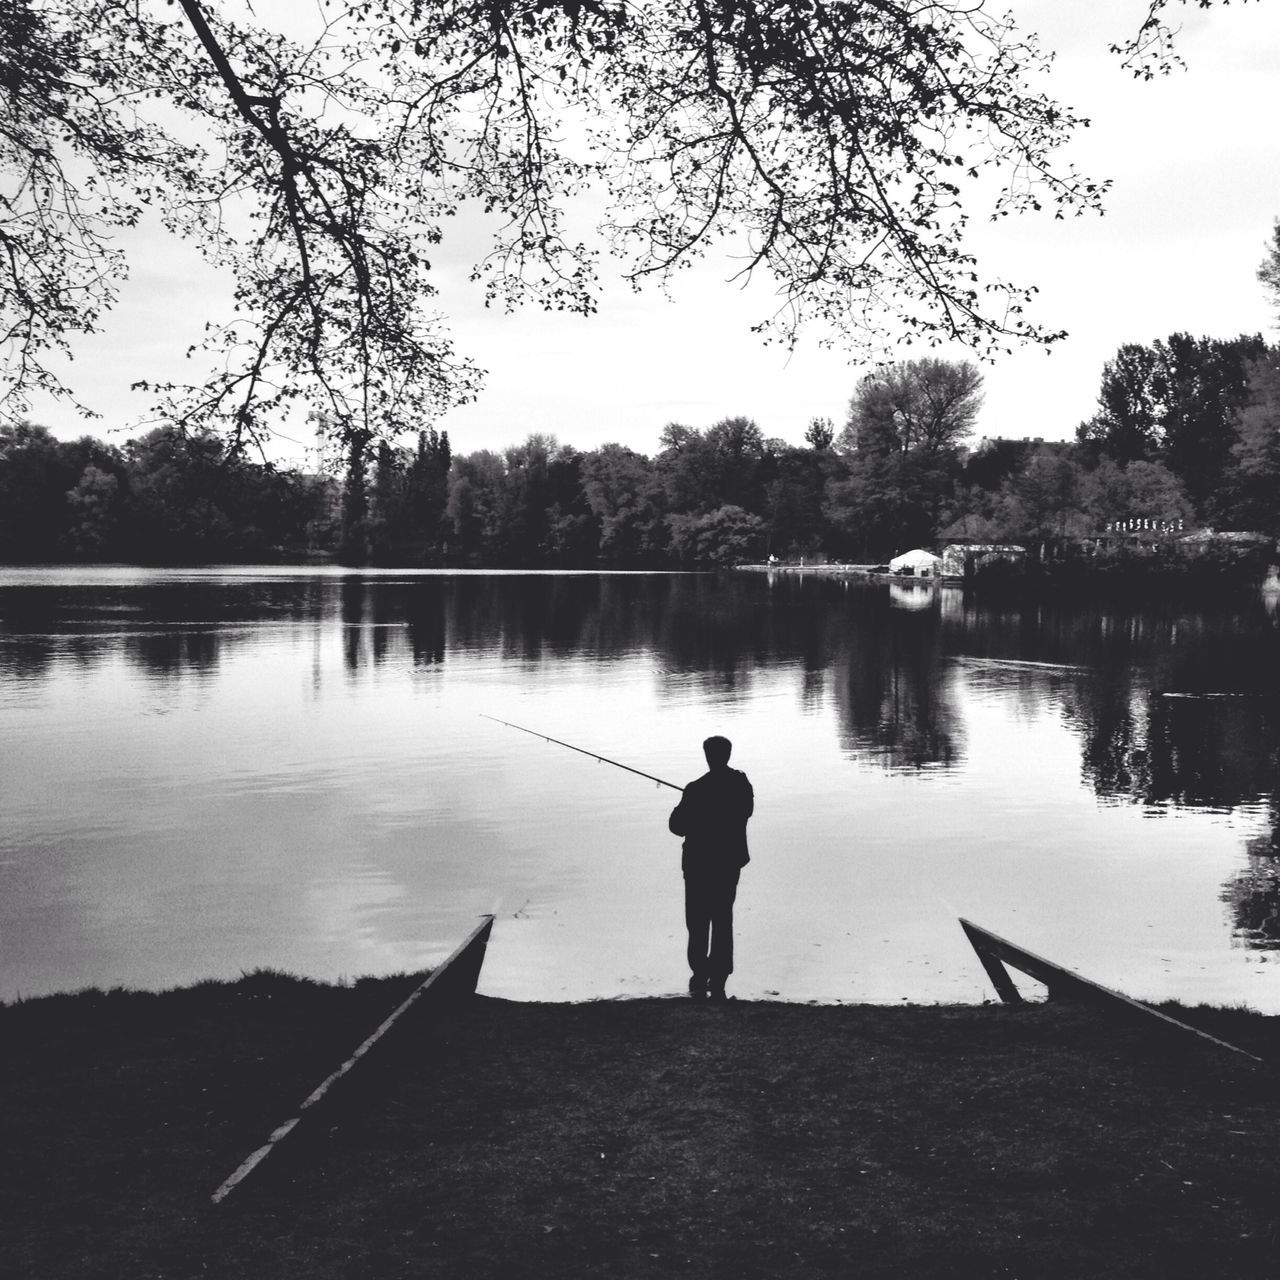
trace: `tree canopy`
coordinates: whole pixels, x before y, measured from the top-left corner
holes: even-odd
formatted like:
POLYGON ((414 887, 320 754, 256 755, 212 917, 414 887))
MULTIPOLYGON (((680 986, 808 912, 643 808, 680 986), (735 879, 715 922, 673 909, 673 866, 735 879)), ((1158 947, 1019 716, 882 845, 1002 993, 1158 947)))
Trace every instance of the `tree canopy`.
MULTIPOLYGON (((431 263, 449 218, 476 204, 497 217, 492 247, 475 269, 492 299, 591 312, 598 300, 597 255, 617 252, 632 283, 666 279, 715 245, 776 282, 778 307, 755 327, 787 342, 812 318, 871 348, 905 337, 966 342, 981 352, 1018 340, 1051 341, 1059 335, 1025 316, 1031 286, 986 276, 965 244, 968 220, 1046 207, 1060 217, 1098 208, 1105 190, 1054 156, 1080 120, 1034 86, 1049 58, 1030 35, 968 0, 441 0, 372 0, 324 5, 312 21, 292 7, 279 31, 262 3, 236 13, 206 0, 0 0, 0 169, 9 181, 0 208, 0 344, 8 377, 0 412, 20 418, 33 391, 69 395, 56 360, 112 306, 128 264, 113 236, 151 212, 231 274, 235 315, 209 327, 199 376, 190 386, 154 386, 164 418, 186 428, 229 424, 233 447, 261 439, 292 401, 304 402, 345 438, 390 439, 474 392, 478 371, 456 355, 432 308, 431 263), (570 229, 569 206, 586 193, 601 213, 596 235, 580 239, 570 229)), ((1161 16, 1170 0, 1151 0, 1136 36, 1121 49, 1139 75, 1167 67, 1172 52, 1161 16)))
POLYGON ((1257 273, 1267 295, 1276 312, 1277 323, 1280 323, 1280 219, 1273 226, 1271 238, 1267 245, 1266 253, 1257 273))
POLYGON ((1175 333, 1148 346, 1126 343, 1104 367, 1096 415, 1078 428, 1078 440, 1119 461, 1160 460, 1180 476, 1195 504, 1202 507, 1218 487, 1230 457, 1237 415, 1249 400, 1251 369, 1268 348, 1260 335, 1241 335, 1230 340, 1175 333))
POLYGON ((917 449, 933 452, 955 446, 970 433, 982 402, 982 375, 974 364, 925 357, 885 366, 863 377, 850 402, 848 420, 840 441, 845 450, 908 452, 917 449))

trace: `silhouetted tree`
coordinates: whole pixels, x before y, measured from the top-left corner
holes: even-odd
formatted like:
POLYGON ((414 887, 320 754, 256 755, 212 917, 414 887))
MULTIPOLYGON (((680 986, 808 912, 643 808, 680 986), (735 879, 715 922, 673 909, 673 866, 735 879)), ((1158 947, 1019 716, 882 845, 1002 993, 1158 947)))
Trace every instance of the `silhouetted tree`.
POLYGON ((548 494, 550 501, 547 511, 545 537, 540 549, 545 563, 563 567, 586 567, 594 564, 599 551, 599 523, 589 507, 583 484, 583 454, 568 446, 562 446, 551 456, 548 466, 548 494))
POLYGON ((109 559, 176 563, 270 557, 319 545, 332 546, 327 516, 331 498, 329 480, 254 463, 229 450, 220 437, 159 427, 119 448, 87 436, 60 442, 45 427, 0 425, 0 560, 109 559))
POLYGON ((419 559, 428 562, 437 561, 441 556, 452 454, 448 434, 431 427, 418 432, 416 452, 408 472, 407 489, 410 540, 419 548, 419 559))
POLYGON ((650 563, 666 550, 667 538, 661 490, 648 459, 623 445, 611 442, 585 455, 582 461, 583 489, 589 506, 600 525, 600 556, 607 564, 650 563))
POLYGON ((1010 538, 1043 540, 1090 532, 1091 524, 1083 513, 1082 468, 1064 450, 1041 447, 1032 455, 1023 471, 1005 483, 997 509, 997 518, 1004 536, 1010 538))
POLYGON ((1185 334, 1174 334, 1167 340, 1163 378, 1157 386, 1166 406, 1162 422, 1163 439, 1160 458, 1182 482, 1189 498, 1201 514, 1211 514, 1212 500, 1217 495, 1234 440, 1235 418, 1249 398, 1248 373, 1250 366, 1267 350, 1261 335, 1243 335, 1232 340, 1194 339, 1185 334))
POLYGON ((0 558, 9 562, 53 559, 63 549, 71 519, 66 495, 78 483, 81 474, 52 433, 45 427, 23 421, 12 425, 0 424, 0 558))
POLYGON ((1237 416, 1236 438, 1224 476, 1218 508, 1224 523, 1234 528, 1256 530, 1280 537, 1280 352, 1273 350, 1249 366, 1249 400, 1237 416))
POLYGON ((807 426, 804 436, 805 441, 813 450, 821 452, 831 448, 835 438, 835 430, 834 425, 830 418, 814 417, 807 426))
POLYGON ((550 466, 552 457, 559 449, 559 443, 554 436, 535 433, 528 436, 522 445, 506 449, 504 456, 508 497, 508 537, 513 556, 511 563, 519 568, 541 563, 548 534, 548 510, 552 502, 550 466))
POLYGON ((1022 471, 1037 448, 1036 444, 1029 440, 995 439, 981 442, 979 446, 966 456, 963 462, 962 476, 964 483, 991 492, 998 491, 1004 482, 1022 471))
POLYGON ((85 467, 76 486, 67 493, 67 502, 71 512, 68 543, 76 557, 92 560, 109 558, 116 544, 121 510, 121 491, 118 477, 91 463, 85 467))
POLYGON ((354 434, 349 437, 342 500, 342 512, 338 556, 344 563, 361 564, 366 562, 370 553, 368 521, 367 467, 366 458, 369 442, 368 435, 354 434))
POLYGON ((1098 413, 1078 429, 1077 438, 1097 455, 1106 455, 1121 463, 1139 460, 1161 462, 1177 476, 1202 519, 1209 514, 1234 442, 1235 415, 1248 399, 1248 368, 1267 349, 1260 335, 1243 335, 1233 339, 1195 338, 1179 332, 1146 347, 1128 343, 1104 366, 1098 413))
POLYGON ((497 565, 504 562, 509 545, 509 498, 506 487, 506 468, 502 457, 490 450, 480 450, 453 460, 446 514, 453 527, 455 555, 468 562, 497 565))
POLYGON ((826 481, 839 464, 829 448, 815 446, 808 449, 783 448, 775 457, 775 476, 766 484, 766 515, 767 551, 784 556, 812 555, 820 550, 826 538, 826 523, 823 511, 826 481))
POLYGON ((1193 509, 1178 478, 1162 464, 1137 460, 1123 467, 1105 457, 1095 469, 1082 477, 1079 497, 1096 530, 1104 528, 1107 522, 1135 518, 1191 522, 1193 509))
POLYGON ((1152 457, 1160 444, 1158 410, 1153 387, 1158 361, 1157 351, 1139 344, 1124 344, 1114 357, 1104 364, 1096 414, 1077 429, 1077 440, 1122 463, 1152 457))
POLYGON ((956 461, 953 455, 920 450, 907 453, 867 451, 855 454, 844 469, 833 474, 826 484, 824 515, 832 531, 832 549, 843 558, 879 560, 934 541, 944 507, 952 491, 956 461))
POLYGON ((675 514, 668 516, 671 552, 679 563, 692 567, 728 567, 758 559, 761 555, 764 538, 764 522, 737 506, 726 505, 701 515, 675 514))
POLYGON ((766 442, 760 429, 753 420, 743 417, 733 417, 720 420, 707 430, 706 437, 716 463, 718 496, 722 505, 736 506, 749 511, 758 511, 762 503, 761 469, 768 452, 766 442))
POLYGON ((713 443, 707 435, 693 428, 677 423, 668 423, 659 437, 661 448, 654 461, 654 470, 661 483, 666 507, 675 512, 701 514, 715 508, 722 496, 722 462, 713 443))
POLYGON ((890 365, 862 378, 850 402, 848 418, 839 440, 843 452, 906 452, 917 449, 934 452, 953 448, 971 433, 982 399, 982 376, 973 364, 927 357, 890 365))
POLYGON ((1277 220, 1272 229, 1272 235, 1266 249, 1266 254, 1258 270, 1258 277, 1276 310, 1277 322, 1280 323, 1280 219, 1277 220))

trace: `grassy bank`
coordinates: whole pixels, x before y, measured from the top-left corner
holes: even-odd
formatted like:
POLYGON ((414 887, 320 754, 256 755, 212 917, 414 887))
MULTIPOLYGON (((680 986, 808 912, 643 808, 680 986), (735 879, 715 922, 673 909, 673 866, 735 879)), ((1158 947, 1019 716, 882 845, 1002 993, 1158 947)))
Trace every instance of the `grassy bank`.
MULTIPOLYGON (((411 979, 333 988, 260 974, 240 982, 155 995, 115 993, 46 998, 0 1009, 4 1092, 0 1275, 47 1280, 69 1277, 445 1277, 530 1276, 1189 1277, 1270 1275, 1280 1243, 1280 1122, 1275 1075, 1205 1043, 1071 1007, 833 1007, 734 1002, 717 1008, 668 999, 535 1006, 478 998, 440 1024, 400 1028, 220 1207, 209 1195, 410 987, 411 979)), ((1280 1061, 1280 1021, 1236 1012, 1194 1012, 1204 1028, 1280 1061)))

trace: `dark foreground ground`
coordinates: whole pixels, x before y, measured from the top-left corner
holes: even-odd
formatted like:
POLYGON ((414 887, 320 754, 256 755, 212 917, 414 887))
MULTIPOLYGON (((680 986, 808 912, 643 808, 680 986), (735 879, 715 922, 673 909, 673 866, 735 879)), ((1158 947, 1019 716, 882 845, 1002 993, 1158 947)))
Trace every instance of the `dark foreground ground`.
MULTIPOLYGON (((477 998, 434 1029, 425 1018, 388 1039, 219 1207, 209 1195, 409 989, 402 979, 332 989, 265 974, 160 995, 91 993, 0 1007, 3 1089, 0 1275, 13 1278, 290 1277, 895 1277, 1271 1277, 1280 1273, 1280 1102, 1275 1074, 1213 1047, 1068 1006, 902 1008, 734 1003, 718 1007, 663 1000, 531 1006, 477 998)), ((1196 1010, 1207 1029, 1280 1061, 1280 1020, 1196 1010)))

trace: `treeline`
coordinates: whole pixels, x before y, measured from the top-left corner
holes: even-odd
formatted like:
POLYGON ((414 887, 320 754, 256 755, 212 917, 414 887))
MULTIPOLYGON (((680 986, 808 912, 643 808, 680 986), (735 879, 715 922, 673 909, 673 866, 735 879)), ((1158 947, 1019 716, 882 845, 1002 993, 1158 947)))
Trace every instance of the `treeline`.
POLYGON ((244 561, 295 555, 334 547, 341 522, 335 503, 338 487, 332 480, 255 464, 231 451, 215 436, 185 434, 160 427, 119 447, 88 436, 71 442, 58 441, 45 427, 21 423, 0 427, 0 560, 11 563, 69 560, 184 564, 217 561, 244 561))
POLYGON ((996 440, 967 445, 981 402, 981 377, 973 365, 933 359, 908 361, 874 373, 857 384, 844 425, 815 419, 800 446, 767 437, 748 417, 727 418, 705 429, 669 423, 652 458, 617 442, 586 452, 540 434, 503 450, 454 455, 447 434, 425 429, 409 448, 352 440, 340 477, 311 476, 250 463, 215 439, 159 429, 118 449, 88 438, 65 444, 35 425, 0 429, 0 558, 11 561, 65 558, 189 561, 329 554, 351 564, 523 567, 716 567, 777 556, 877 562, 907 548, 953 540, 1061 543, 1102 531, 1109 522, 1138 518, 1280 535, 1280 352, 1255 335, 1226 340, 1175 335, 1148 346, 1124 346, 1103 370, 1096 414, 1080 426, 1075 441, 996 440))
POLYGON ((509 449, 448 457, 448 439, 432 434, 413 451, 382 447, 370 478, 354 457, 345 482, 350 510, 366 512, 367 527, 345 526, 347 552, 386 561, 514 566, 707 567, 777 557, 876 562, 905 549, 953 540, 1061 543, 1102 532, 1111 522, 1138 518, 1280 536, 1280 352, 1255 335, 1224 340, 1176 334, 1149 347, 1125 346, 1103 370, 1096 414, 1079 427, 1075 441, 994 440, 967 447, 981 402, 981 376, 971 364, 923 358, 891 366, 860 381, 841 430, 825 419, 811 422, 802 447, 766 437, 750 418, 727 418, 704 430, 670 423, 653 458, 618 443, 585 453, 538 434, 509 449), (424 447, 433 461, 430 505, 421 500, 424 447))

